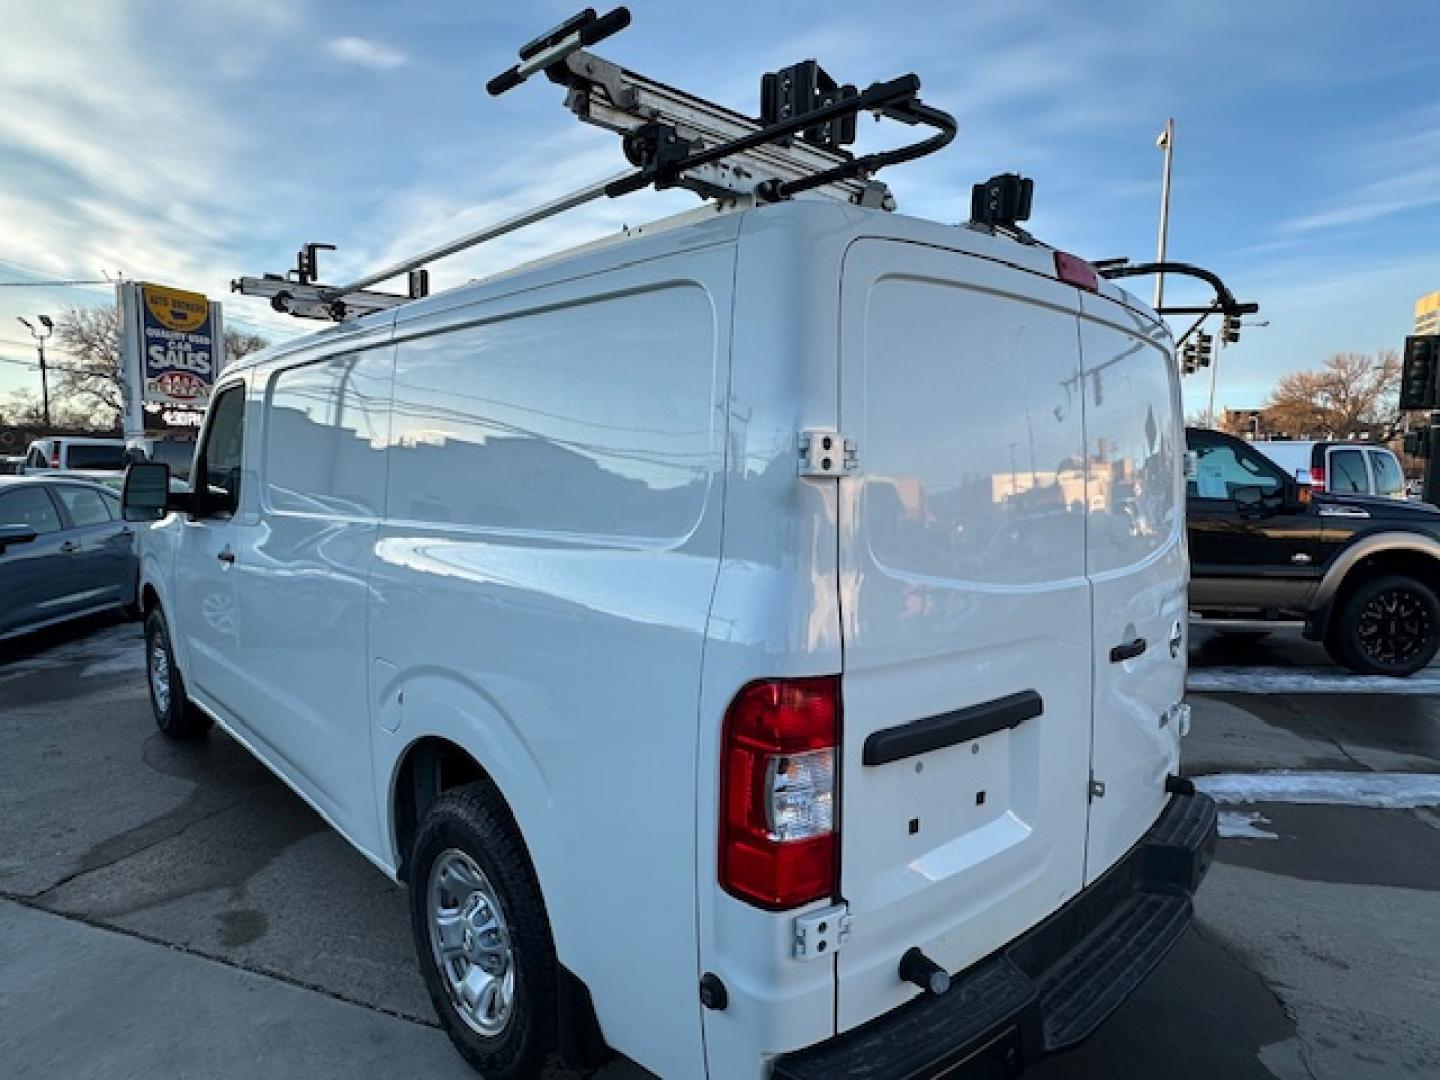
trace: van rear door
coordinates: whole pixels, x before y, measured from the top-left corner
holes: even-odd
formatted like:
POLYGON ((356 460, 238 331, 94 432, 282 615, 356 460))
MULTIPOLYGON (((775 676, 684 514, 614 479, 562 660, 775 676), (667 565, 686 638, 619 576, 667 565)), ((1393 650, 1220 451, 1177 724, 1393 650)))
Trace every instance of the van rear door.
POLYGON ((850 939, 836 955, 838 1028, 843 1032, 898 1005, 919 992, 896 977, 900 957, 914 945, 952 973, 972 964, 1049 914, 1082 887, 1091 729, 1092 615, 1085 560, 1086 480, 1077 290, 1040 275, 939 248, 867 238, 850 246, 841 287, 841 424, 858 445, 859 475, 840 482, 840 589, 844 645, 841 801, 841 891, 853 918, 850 939))
POLYGON ((1176 372, 1166 330, 1114 301, 1085 293, 1081 329, 1089 477, 1086 562, 1093 589, 1094 634, 1093 787, 1086 865, 1087 884, 1113 865, 1158 817, 1166 799, 1165 776, 1178 770, 1179 722, 1173 708, 1183 698, 1185 673, 1186 577, 1183 457, 1185 449, 1176 372))

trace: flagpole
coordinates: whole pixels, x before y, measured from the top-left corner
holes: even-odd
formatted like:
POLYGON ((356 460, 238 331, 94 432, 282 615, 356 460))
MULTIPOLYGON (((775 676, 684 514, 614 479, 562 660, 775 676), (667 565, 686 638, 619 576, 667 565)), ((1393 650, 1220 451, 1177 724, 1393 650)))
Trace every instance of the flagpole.
MULTIPOLYGON (((1166 126, 1156 141, 1157 147, 1163 150, 1164 158, 1157 256, 1157 261, 1164 262, 1166 258, 1168 231, 1171 176, 1174 134, 1174 117, 1167 119, 1166 126)), ((1156 275, 1153 307, 1158 309, 1163 301, 1164 273, 1156 275)))

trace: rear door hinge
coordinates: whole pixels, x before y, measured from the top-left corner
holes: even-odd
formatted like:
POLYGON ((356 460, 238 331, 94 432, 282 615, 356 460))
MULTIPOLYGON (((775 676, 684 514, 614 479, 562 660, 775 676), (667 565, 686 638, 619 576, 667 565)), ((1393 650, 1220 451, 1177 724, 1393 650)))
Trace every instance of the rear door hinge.
POLYGON ((856 473, 859 467, 857 442, 835 429, 806 429, 799 434, 799 475, 809 478, 837 477, 856 473))
POLYGON ((801 960, 811 960, 823 958, 838 950, 848 939, 852 920, 846 904, 842 903, 798 916, 794 919, 794 958, 801 960))
POLYGON ((1104 782, 1095 778, 1094 774, 1091 772, 1089 782, 1089 799, 1092 801, 1105 795, 1106 787, 1104 782))

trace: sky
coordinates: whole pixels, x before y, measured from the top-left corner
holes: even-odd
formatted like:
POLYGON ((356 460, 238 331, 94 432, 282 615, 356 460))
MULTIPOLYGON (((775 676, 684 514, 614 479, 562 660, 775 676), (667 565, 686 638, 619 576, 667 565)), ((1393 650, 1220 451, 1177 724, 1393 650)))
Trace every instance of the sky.
MULTIPOLYGON (((1091 259, 1155 256, 1162 156, 1154 143, 1168 116, 1176 119, 1169 256, 1218 271, 1241 299, 1259 301, 1262 322, 1220 355, 1216 407, 1257 407, 1284 372, 1320 365, 1330 353, 1401 347, 1417 297, 1440 288, 1440 81, 1435 78, 1435 0, 1209 0, 1181 5, 1143 0, 912 0, 908 4, 635 2, 633 26, 594 50, 626 67, 755 114, 761 73, 808 57, 857 86, 915 71, 927 101, 956 115, 961 134, 945 152, 883 173, 904 213, 955 223, 968 217, 970 185, 998 172, 1019 171, 1036 182, 1031 230, 1043 241, 1091 259)), ((227 324, 280 340, 317 328, 227 291, 232 277, 289 269, 302 241, 338 244, 320 263, 327 281, 354 275, 623 169, 617 138, 571 119, 559 88, 538 77, 499 99, 486 96, 484 82, 514 62, 517 46, 573 13, 572 3, 295 0, 0 0, 0 283, 0 324, 0 394, 39 386, 29 334, 15 319, 109 300, 115 275, 185 287, 225 300, 227 324), (53 280, 102 281, 98 286, 48 287, 53 280)), ((688 192, 647 193, 598 203, 432 267, 432 290, 695 205, 688 192)), ((1206 408, 1209 372, 1184 380, 1187 413, 1206 408)), ((1202 302, 1204 292, 1170 279, 1169 302, 1202 302)), ((863 121, 863 149, 896 134, 863 121)), ((1132 285, 1148 300, 1149 278, 1132 285)))

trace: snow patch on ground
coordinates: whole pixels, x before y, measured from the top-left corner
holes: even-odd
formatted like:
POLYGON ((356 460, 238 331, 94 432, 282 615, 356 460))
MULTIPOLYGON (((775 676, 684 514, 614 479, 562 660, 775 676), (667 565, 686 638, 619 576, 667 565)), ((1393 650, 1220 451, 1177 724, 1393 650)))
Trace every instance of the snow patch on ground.
POLYGON ((1223 805, 1258 803, 1287 803, 1321 805, 1342 805, 1386 809, 1400 809, 1440 805, 1440 774, 1279 770, 1281 771, 1244 774, 1232 773, 1193 777, 1195 787, 1223 805))
POLYGON ((1428 668, 1407 679, 1357 675, 1337 667, 1270 667, 1217 666, 1190 669, 1187 680, 1187 689, 1196 692, 1221 692, 1267 694, 1284 693, 1368 694, 1416 695, 1440 693, 1440 670, 1428 668))
POLYGON ((1254 811, 1220 811, 1218 815, 1218 835, 1223 838, 1261 839, 1271 840, 1278 839, 1278 834, 1263 829, 1258 826, 1271 824, 1270 820, 1261 813, 1254 811))

